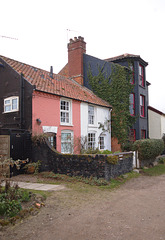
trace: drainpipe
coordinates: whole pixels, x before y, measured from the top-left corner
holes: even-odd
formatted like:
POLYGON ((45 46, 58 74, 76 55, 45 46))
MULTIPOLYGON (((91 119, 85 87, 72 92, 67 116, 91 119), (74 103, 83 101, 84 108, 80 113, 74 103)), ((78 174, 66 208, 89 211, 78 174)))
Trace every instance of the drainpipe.
POLYGON ((20 84, 20 128, 23 129, 24 127, 23 128, 24 122, 24 82, 23 73, 21 73, 20 84))

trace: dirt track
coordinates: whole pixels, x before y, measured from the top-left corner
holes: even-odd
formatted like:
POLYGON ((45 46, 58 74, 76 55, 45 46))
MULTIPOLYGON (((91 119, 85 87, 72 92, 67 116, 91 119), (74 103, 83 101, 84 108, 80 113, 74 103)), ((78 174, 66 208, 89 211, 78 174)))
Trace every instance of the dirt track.
POLYGON ((97 190, 92 193, 86 192, 78 193, 72 190, 64 190, 59 192, 55 192, 47 199, 45 208, 44 206, 38 215, 29 218, 5 231, 0 232, 0 239, 5 240, 78 240, 89 240, 93 239, 98 240, 154 240, 162 239, 165 240, 165 175, 154 177, 140 176, 141 177, 129 181, 118 189, 112 192, 105 190, 97 190))

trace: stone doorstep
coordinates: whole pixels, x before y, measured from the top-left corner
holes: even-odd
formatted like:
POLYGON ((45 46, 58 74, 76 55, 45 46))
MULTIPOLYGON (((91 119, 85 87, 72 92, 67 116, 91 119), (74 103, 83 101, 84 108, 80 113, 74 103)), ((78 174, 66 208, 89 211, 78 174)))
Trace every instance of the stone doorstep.
MULTIPOLYGON (((19 184, 17 185, 21 188, 35 190, 51 191, 55 191, 65 189, 65 186, 60 185, 46 184, 34 183, 18 182, 10 182, 11 186, 16 185, 14 184, 19 184)), ((4 183, 3 181, 2 186, 5 186, 5 182, 4 183)))

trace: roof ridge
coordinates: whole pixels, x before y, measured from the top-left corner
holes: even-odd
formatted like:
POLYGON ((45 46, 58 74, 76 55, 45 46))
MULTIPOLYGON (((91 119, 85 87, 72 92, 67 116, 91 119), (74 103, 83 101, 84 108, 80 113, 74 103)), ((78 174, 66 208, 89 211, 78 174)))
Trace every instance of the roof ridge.
POLYGON ((21 62, 20 61, 5 57, 0 55, 0 59, 1 59, 18 74, 20 75, 22 73, 24 77, 31 85, 35 85, 36 86, 36 90, 44 92, 50 94, 52 94, 69 98, 74 99, 80 101, 89 103, 106 107, 111 107, 109 103, 104 100, 100 98, 94 93, 86 87, 79 84, 74 80, 65 76, 58 74, 53 73, 53 79, 50 75, 50 72, 40 68, 32 66, 32 65, 21 62))

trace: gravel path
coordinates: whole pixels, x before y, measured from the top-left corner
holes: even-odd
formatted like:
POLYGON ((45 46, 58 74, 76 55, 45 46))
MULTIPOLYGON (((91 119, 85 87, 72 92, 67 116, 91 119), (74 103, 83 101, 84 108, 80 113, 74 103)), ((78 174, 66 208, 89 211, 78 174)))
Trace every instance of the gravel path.
POLYGON ((78 240, 132 240, 157 240, 161 239, 165 240, 165 175, 155 177, 141 176, 138 178, 132 179, 118 189, 112 192, 105 190, 98 190, 93 193, 84 193, 82 190, 82 194, 71 189, 70 190, 66 189, 58 192, 53 192, 51 196, 47 198, 46 206, 42 208, 38 215, 29 217, 22 222, 18 224, 0 232, 0 240, 78 240))

